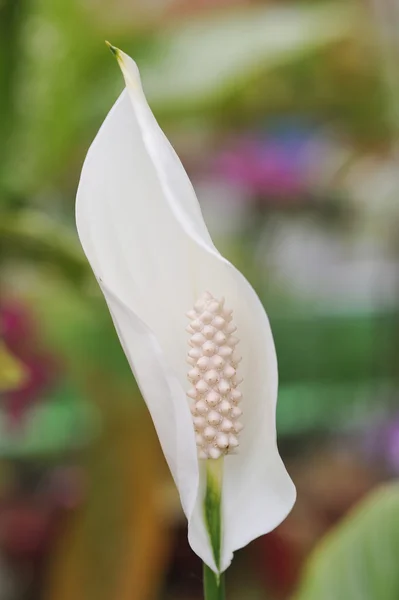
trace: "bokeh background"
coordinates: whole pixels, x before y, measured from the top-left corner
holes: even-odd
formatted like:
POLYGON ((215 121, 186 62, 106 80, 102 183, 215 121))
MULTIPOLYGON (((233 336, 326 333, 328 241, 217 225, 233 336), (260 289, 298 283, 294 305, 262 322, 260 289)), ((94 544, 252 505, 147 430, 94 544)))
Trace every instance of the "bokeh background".
POLYGON ((396 600, 399 596, 399 491, 395 481, 399 471, 399 241, 399 176, 397 147, 399 132, 399 5, 397 0, 0 0, 0 600, 196 600, 201 598, 201 565, 188 546, 179 501, 144 404, 123 355, 107 311, 78 242, 74 221, 74 201, 81 165, 95 133, 123 87, 120 71, 103 41, 109 39, 137 60, 150 105, 194 182, 208 226, 218 248, 243 271, 258 292, 270 317, 279 359, 280 381, 278 424, 280 450, 298 489, 298 502, 288 519, 275 531, 238 552, 226 579, 229 600, 396 600))

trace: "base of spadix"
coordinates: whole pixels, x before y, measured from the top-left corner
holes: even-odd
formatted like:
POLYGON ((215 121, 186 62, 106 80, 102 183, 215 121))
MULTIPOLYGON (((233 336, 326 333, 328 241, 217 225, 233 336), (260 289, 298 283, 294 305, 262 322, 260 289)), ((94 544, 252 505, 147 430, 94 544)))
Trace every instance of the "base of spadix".
POLYGON ((206 474, 206 486, 204 500, 204 514, 205 522, 210 540, 214 558, 218 571, 220 567, 220 558, 222 539, 222 491, 223 469, 224 458, 220 458, 217 460, 207 461, 205 466, 206 474))
POLYGON ((206 481, 206 485, 203 504, 205 525, 207 529, 215 563, 218 573, 213 572, 208 566, 204 565, 204 588, 206 600, 223 600, 224 596, 224 577, 219 573, 223 531, 222 508, 222 497, 223 475, 224 459, 220 458, 217 460, 210 460, 205 463, 206 481))

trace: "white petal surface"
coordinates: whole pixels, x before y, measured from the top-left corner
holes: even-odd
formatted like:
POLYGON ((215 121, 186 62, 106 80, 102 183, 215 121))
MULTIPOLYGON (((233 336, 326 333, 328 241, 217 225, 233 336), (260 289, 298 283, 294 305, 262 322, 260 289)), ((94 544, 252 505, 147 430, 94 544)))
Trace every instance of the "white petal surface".
POLYGON ((188 386, 186 356, 187 350, 186 313, 204 291, 208 290, 216 297, 225 297, 227 305, 234 310, 242 357, 244 429, 241 434, 238 454, 226 457, 223 493, 223 541, 221 565, 222 571, 229 565, 233 552, 256 537, 273 529, 287 514, 295 501, 295 489, 281 461, 276 447, 275 408, 277 392, 277 368, 274 346, 267 318, 259 299, 243 276, 216 251, 204 223, 194 191, 181 163, 154 119, 143 94, 136 64, 121 52, 119 59, 128 87, 111 110, 89 152, 82 172, 77 201, 77 224, 82 245, 102 288, 123 347, 150 411, 166 457, 181 496, 182 504, 189 522, 189 540, 193 549, 211 568, 215 567, 203 520, 202 501, 203 476, 199 471, 193 427, 185 392, 188 386))

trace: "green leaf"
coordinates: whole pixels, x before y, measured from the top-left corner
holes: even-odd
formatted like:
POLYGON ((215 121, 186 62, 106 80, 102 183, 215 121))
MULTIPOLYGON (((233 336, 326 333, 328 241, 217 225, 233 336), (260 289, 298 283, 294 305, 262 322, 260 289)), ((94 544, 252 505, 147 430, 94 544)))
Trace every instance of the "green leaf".
POLYGON ((399 484, 395 483, 374 492, 364 501, 340 524, 321 543, 311 557, 295 600, 397 600, 399 596, 399 571, 398 567, 399 545, 399 484))

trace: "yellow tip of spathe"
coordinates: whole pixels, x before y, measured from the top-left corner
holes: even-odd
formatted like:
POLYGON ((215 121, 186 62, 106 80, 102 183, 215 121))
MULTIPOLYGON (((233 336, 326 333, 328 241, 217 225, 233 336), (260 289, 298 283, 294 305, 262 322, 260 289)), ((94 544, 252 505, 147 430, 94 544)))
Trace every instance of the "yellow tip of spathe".
POLYGON ((120 52, 120 50, 111 44, 109 41, 105 40, 105 42, 112 54, 118 58, 118 56, 120 52))
POLYGON ((137 89, 140 85, 139 80, 139 75, 138 71, 137 66, 132 59, 121 50, 110 43, 110 42, 106 41, 105 42, 111 52, 116 58, 125 80, 127 86, 133 89, 137 89), (132 71, 132 64, 134 65, 133 72, 132 71))

